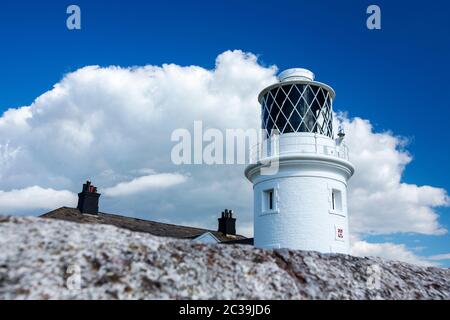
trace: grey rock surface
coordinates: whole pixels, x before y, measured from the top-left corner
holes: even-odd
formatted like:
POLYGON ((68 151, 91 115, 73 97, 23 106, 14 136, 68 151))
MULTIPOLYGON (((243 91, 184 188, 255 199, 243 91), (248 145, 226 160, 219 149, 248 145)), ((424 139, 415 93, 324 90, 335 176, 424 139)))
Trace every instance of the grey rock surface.
POLYGON ((229 245, 206 245, 194 242, 155 237, 147 234, 133 232, 106 225, 88 225, 38 218, 0 217, 0 299, 450 299, 450 270, 430 267, 421 267, 404 263, 371 258, 362 258, 346 255, 284 250, 261 250, 249 246, 229 245))

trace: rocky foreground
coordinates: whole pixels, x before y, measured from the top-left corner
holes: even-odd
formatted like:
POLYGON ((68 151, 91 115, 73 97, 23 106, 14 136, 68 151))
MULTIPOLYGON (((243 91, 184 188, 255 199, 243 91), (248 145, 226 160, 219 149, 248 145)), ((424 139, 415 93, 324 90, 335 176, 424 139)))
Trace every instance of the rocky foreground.
POLYGON ((340 254, 327 255, 311 252, 255 249, 249 246, 229 245, 205 245, 193 242, 161 238, 104 225, 89 225, 37 218, 0 217, 0 299, 450 299, 450 269, 424 267, 372 258, 361 258, 340 254))

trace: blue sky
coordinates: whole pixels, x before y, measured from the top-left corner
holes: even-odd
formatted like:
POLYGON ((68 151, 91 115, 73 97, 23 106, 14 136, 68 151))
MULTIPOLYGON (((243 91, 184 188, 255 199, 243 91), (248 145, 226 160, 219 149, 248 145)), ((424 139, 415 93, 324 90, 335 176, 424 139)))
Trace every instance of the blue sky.
MULTIPOLYGON (((31 104, 35 98, 50 89, 67 73, 88 65, 110 65, 129 66, 151 64, 175 63, 179 65, 197 65, 209 69, 214 67, 214 57, 227 50, 238 49, 258 55, 260 63, 268 66, 275 64, 281 69, 292 67, 307 67, 336 90, 335 109, 346 111, 349 115, 370 119, 377 131, 390 130, 411 140, 407 148, 414 160, 407 167, 403 178, 404 182, 422 185, 430 185, 450 190, 450 147, 447 136, 450 107, 448 84, 450 48, 450 4, 446 1, 421 2, 407 1, 211 1, 143 1, 139 0, 117 1, 2 1, 0 12, 0 113, 9 109, 31 104), (82 11, 82 31, 70 31, 65 27, 67 6, 72 3, 80 6, 82 11), (377 3, 382 10, 382 30, 370 31, 365 26, 367 5, 377 3)), ((450 251, 450 236, 426 236, 414 234, 389 235, 389 241, 403 243, 412 249, 422 247, 420 254, 431 255, 450 251)), ((440 207, 440 223, 450 230, 450 209, 440 207)), ((386 241, 384 236, 372 236, 365 239, 372 241, 386 241)))

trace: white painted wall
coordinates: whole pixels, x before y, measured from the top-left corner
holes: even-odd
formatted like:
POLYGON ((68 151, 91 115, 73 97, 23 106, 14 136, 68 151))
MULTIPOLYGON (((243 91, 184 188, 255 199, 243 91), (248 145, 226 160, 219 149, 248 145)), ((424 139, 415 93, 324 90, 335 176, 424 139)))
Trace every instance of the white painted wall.
POLYGON ((198 242, 199 242, 207 244, 216 244, 220 242, 212 233, 208 232, 205 233, 192 240, 198 242))
POLYGON ((306 134, 298 133, 294 143, 290 143, 294 140, 293 134, 285 137, 281 136, 280 145, 290 146, 286 148, 280 147, 280 165, 279 172, 274 175, 260 175, 261 164, 250 165, 246 171, 246 175, 254 185, 254 239, 256 247, 267 248, 287 248, 305 250, 313 250, 327 253, 332 252, 349 253, 349 235, 347 205, 347 181, 353 173, 353 167, 348 161, 337 154, 323 154, 323 145, 335 147, 337 143, 332 139, 322 136, 314 138, 314 134, 306 134), (271 211, 266 211, 263 206, 264 196, 264 190, 274 189, 275 208, 271 211), (332 210, 331 195, 333 189, 341 192, 342 206, 341 210, 332 210), (304 141, 319 141, 319 145, 307 145, 307 150, 301 149, 304 141), (336 231, 340 228, 342 232, 336 231))

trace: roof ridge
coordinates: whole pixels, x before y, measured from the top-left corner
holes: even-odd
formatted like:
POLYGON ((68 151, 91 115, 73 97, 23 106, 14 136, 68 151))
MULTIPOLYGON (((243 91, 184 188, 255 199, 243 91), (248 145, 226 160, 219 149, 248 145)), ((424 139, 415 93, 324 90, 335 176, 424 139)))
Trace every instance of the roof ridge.
POLYGON ((217 230, 208 229, 196 227, 156 221, 116 214, 111 213, 99 212, 97 216, 98 221, 93 221, 91 216, 84 215, 76 208, 64 206, 41 215, 41 217, 46 217, 67 220, 83 223, 101 223, 115 226, 120 228, 163 236, 183 238, 194 238, 208 232, 221 239, 221 241, 233 239, 248 239, 245 236, 237 234, 231 237, 217 230))

